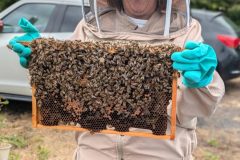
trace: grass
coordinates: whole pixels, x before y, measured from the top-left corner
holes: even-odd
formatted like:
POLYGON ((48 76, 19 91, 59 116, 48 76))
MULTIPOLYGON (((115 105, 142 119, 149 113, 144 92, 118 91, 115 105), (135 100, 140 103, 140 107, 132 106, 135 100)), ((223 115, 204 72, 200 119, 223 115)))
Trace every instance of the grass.
POLYGON ((218 147, 219 146, 219 142, 215 139, 210 140, 208 141, 208 145, 212 147, 218 147))
POLYGON ((38 146, 37 150, 37 154, 38 160, 48 160, 50 152, 46 147, 38 146))
POLYGON ((35 135, 37 136, 33 136, 29 141, 29 142, 34 144, 39 143, 43 143, 44 141, 42 136, 41 136, 35 135))
POLYGON ((0 142, 6 142, 12 144, 14 147, 19 148, 25 148, 27 145, 28 144, 26 139, 22 136, 18 135, 5 136, 1 136, 0 134, 0 142))
POLYGON ((19 154, 15 153, 10 153, 9 158, 9 160, 21 160, 21 156, 19 154))
POLYGON ((211 152, 207 151, 204 153, 204 160, 220 160, 220 156, 217 155, 211 152))
POLYGON ((5 119, 5 115, 1 114, 0 115, 0 129, 5 127, 5 122, 4 122, 6 118, 5 119))

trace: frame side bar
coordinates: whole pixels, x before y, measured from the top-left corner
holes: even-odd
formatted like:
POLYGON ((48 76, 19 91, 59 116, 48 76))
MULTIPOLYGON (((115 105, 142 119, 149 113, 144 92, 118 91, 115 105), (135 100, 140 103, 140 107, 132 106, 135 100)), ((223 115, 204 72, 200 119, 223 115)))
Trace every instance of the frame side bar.
POLYGON ((32 86, 32 126, 33 128, 37 128, 38 120, 37 108, 36 99, 34 95, 35 95, 35 88, 36 87, 32 86))
POLYGON ((172 90, 172 105, 171 120, 171 140, 174 140, 175 139, 176 127, 176 109, 177 105, 176 107, 177 93, 177 87, 178 73, 176 70, 173 75, 172 90))

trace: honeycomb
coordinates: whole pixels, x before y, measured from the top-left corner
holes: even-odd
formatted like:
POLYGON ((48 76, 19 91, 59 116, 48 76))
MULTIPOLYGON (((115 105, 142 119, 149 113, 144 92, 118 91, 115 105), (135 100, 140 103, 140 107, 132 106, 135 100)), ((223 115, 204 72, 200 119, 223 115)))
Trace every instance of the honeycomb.
POLYGON ((104 130, 114 130, 118 134, 130 132, 129 128, 137 128, 150 130, 152 135, 166 135, 166 131, 168 126, 168 120, 167 107, 172 100, 173 90, 172 86, 174 78, 174 72, 170 57, 173 52, 180 51, 181 48, 172 44, 164 44, 157 46, 153 46, 136 42, 124 42, 120 41, 112 42, 92 42, 70 41, 62 41, 49 38, 36 39, 28 45, 32 50, 29 65, 29 71, 31 78, 31 85, 35 88, 33 96, 36 101, 36 109, 38 113, 37 119, 37 123, 43 126, 71 126, 86 129, 92 132, 100 132, 104 130))

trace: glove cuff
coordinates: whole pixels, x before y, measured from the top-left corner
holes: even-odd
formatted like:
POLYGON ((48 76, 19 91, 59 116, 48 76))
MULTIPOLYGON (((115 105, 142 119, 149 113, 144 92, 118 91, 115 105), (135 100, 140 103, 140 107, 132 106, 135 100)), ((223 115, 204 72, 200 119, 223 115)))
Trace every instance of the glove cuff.
POLYGON ((188 88, 201 88, 205 87, 211 83, 213 79, 213 75, 211 76, 207 76, 207 77, 202 79, 201 81, 197 83, 193 83, 189 82, 186 78, 185 79, 184 76, 182 81, 184 85, 188 88))

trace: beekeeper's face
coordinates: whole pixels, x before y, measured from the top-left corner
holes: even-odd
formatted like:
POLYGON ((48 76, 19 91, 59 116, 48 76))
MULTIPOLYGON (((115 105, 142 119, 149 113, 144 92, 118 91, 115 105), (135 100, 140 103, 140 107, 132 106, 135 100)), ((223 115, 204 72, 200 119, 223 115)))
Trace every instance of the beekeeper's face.
POLYGON ((186 28, 190 26, 191 19, 190 14, 190 0, 136 0, 89 0, 91 9, 91 16, 84 16, 87 23, 93 28, 93 32, 98 32, 98 34, 103 34, 104 36, 109 33, 110 37, 111 35, 117 33, 122 33, 124 34, 129 33, 133 33, 147 35, 157 35, 169 38, 169 35, 177 32, 181 30, 185 32, 186 28), (132 18, 126 18, 122 19, 122 12, 131 17, 139 19, 149 20, 155 12, 157 16, 152 17, 154 25, 160 27, 153 30, 152 32, 139 30, 137 27, 132 26, 120 27, 120 25, 132 24, 132 18), (107 15, 110 18, 108 23, 106 23, 107 15), (113 15, 117 18, 112 19, 113 15), (123 21, 129 21, 126 23, 123 21), (115 13, 119 12, 119 14, 115 13))
POLYGON ((151 16, 155 11, 157 7, 157 0, 123 0, 123 4, 124 10, 127 15, 132 17, 134 18, 145 19, 149 19, 151 16))

